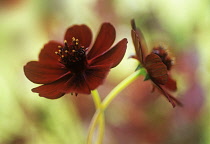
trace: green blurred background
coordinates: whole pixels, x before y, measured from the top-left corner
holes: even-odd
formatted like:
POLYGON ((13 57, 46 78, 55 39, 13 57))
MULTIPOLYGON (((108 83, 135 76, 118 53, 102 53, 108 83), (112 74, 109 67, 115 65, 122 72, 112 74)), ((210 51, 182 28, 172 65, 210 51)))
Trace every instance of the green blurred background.
POLYGON ((125 57, 118 67, 112 70, 103 85, 99 87, 99 93, 103 97, 122 80, 134 71, 137 65, 137 61, 127 58, 134 53, 134 49, 130 34, 130 19, 135 18, 137 26, 143 31, 147 42, 151 49, 154 44, 161 43, 165 43, 176 58, 176 63, 172 72, 177 81, 179 90, 175 94, 184 104, 183 108, 173 108, 163 97, 159 97, 158 93, 151 93, 151 86, 150 82, 144 82, 142 77, 123 91, 116 100, 115 99, 106 112, 106 128, 104 144, 184 144, 188 143, 195 144, 210 144, 210 98, 209 100, 210 70, 210 0, 161 0, 157 1, 149 0, 59 0, 0 0, 0 144, 81 144, 85 143, 89 123, 94 113, 94 105, 90 95, 79 95, 76 97, 69 94, 57 100, 50 100, 39 97, 37 93, 32 93, 31 89, 37 85, 30 82, 24 75, 23 70, 23 66, 29 61, 38 59, 38 55, 44 44, 51 40, 63 41, 63 37, 65 32, 68 27, 74 24, 87 24, 92 30, 95 37, 102 22, 110 22, 115 26, 117 33, 117 41, 125 37, 129 39, 128 48, 125 57))

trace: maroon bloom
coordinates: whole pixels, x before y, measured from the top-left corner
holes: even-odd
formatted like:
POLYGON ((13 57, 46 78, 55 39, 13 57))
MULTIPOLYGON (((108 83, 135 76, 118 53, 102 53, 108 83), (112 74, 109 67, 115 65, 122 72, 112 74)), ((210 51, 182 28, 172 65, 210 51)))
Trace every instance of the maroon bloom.
POLYGON ((167 66, 167 70, 171 70, 172 64, 173 66, 173 61, 174 61, 171 57, 170 55, 169 57, 168 51, 165 47, 164 49, 164 46, 159 45, 157 46, 156 46, 153 48, 152 53, 153 53, 159 56, 164 64, 167 66))
POLYGON ((147 50, 148 50, 144 37, 141 31, 137 28, 136 27, 134 20, 132 20, 131 23, 132 28, 131 33, 136 53, 136 56, 134 56, 140 63, 142 67, 144 67, 147 71, 147 77, 144 79, 149 79, 153 82, 154 88, 157 88, 169 101, 173 106, 174 107, 177 105, 181 106, 182 104, 174 97, 169 93, 166 90, 175 91, 177 90, 176 81, 172 79, 169 73, 169 71, 171 68, 172 64, 172 60, 169 56, 165 49, 161 46, 154 47, 151 53, 147 55, 147 50))
POLYGON ((111 47, 115 39, 116 35, 115 28, 111 24, 107 23, 103 23, 95 42, 90 49, 90 46, 92 38, 92 33, 90 29, 85 25, 75 25, 67 29, 66 33, 64 37, 64 44, 55 41, 51 41, 44 45, 44 48, 41 50, 38 61, 32 61, 27 63, 24 67, 24 71, 27 78, 31 81, 38 84, 44 84, 40 86, 32 89, 33 92, 39 93, 40 96, 45 97, 51 99, 55 99, 60 97, 67 93, 74 93, 77 95, 78 93, 89 94, 91 90, 95 89, 102 84, 108 73, 110 69, 118 65, 122 59, 125 53, 127 46, 127 39, 123 39, 115 45, 116 46, 111 47))

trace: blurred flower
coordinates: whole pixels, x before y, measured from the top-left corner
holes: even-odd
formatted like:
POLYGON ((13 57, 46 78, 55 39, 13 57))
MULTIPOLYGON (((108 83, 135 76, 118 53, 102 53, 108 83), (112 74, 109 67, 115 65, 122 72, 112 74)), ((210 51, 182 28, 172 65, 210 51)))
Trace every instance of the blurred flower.
POLYGON ((22 3, 24 1, 22 0, 0 0, 0 8, 8 9, 9 8, 13 8, 18 5, 22 3))
POLYGON ((117 23, 119 20, 120 19, 116 12, 115 3, 113 0, 96 0, 94 8, 94 11, 96 11, 96 13, 102 21, 111 21, 115 23, 117 23))
POLYGON ((64 44, 55 41, 51 41, 45 45, 40 53, 38 61, 32 61, 27 63, 24 67, 24 71, 27 78, 33 82, 39 84, 44 84, 40 86, 32 89, 33 92, 39 93, 40 96, 45 97, 51 99, 55 99, 60 97, 67 93, 74 93, 77 95, 78 93, 89 94, 91 90, 95 89, 101 84, 102 84, 108 73, 110 69, 118 65, 122 59, 125 53, 127 45, 127 39, 123 39, 114 46, 110 48, 114 42, 116 34, 115 29, 111 24, 107 23, 103 23, 100 30, 95 42, 90 50, 90 45, 92 38, 92 33, 90 29, 85 25, 75 25, 67 29, 64 39, 64 44))
POLYGON ((166 51, 161 46, 155 47, 151 53, 147 55, 147 49, 148 51, 142 32, 137 28, 136 27, 134 20, 132 20, 131 23, 132 28, 131 33, 136 53, 136 56, 134 56, 140 63, 142 67, 143 67, 147 70, 147 74, 145 78, 145 80, 146 80, 150 79, 153 83, 154 84, 154 88, 157 88, 169 101, 173 106, 174 107, 177 105, 182 105, 178 100, 166 91, 166 89, 170 90, 171 91, 175 91, 177 90, 176 81, 171 78, 169 74, 169 70, 171 69, 172 64, 172 60, 168 55, 166 51))
POLYGON ((177 121, 187 121, 187 123, 198 120, 200 117, 206 101, 204 90, 201 83, 200 79, 201 78, 197 76, 197 71, 200 65, 201 65, 200 60, 199 54, 197 50, 198 49, 199 49, 194 42, 190 42, 190 44, 185 46, 190 49, 189 51, 185 51, 181 53, 178 54, 176 69, 185 76, 182 80, 186 83, 185 86, 186 89, 182 97, 182 101, 184 104, 184 109, 181 111, 177 111, 174 115, 175 118, 176 116, 177 121))

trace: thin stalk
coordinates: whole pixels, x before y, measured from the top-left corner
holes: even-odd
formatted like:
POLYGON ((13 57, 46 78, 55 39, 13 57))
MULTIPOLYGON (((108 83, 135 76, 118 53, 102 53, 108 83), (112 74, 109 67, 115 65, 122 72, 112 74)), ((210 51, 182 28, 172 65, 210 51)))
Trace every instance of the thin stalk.
MULTIPOLYGON (((99 124, 98 135, 97 144, 101 144, 103 140, 105 123, 104 117, 104 113, 101 113, 98 117, 97 119, 99 119, 99 124)), ((101 99, 97 90, 95 90, 91 91, 91 92, 93 99, 95 105, 96 111, 100 111, 101 107, 101 99)), ((91 144, 92 143, 92 139, 96 125, 98 124, 96 123, 94 123, 94 128, 91 128, 90 126, 88 135, 87 140, 87 144, 91 144)), ((94 120, 94 117, 93 118, 94 120)))
POLYGON ((141 69, 140 69, 136 71, 126 78, 115 87, 106 97, 103 101, 101 105, 104 110, 105 110, 112 101, 115 97, 116 99, 117 94, 118 94, 125 88, 134 81, 136 80, 141 73, 141 69))
MULTIPOLYGON (((96 127, 98 121, 102 114, 102 117, 104 117, 104 112, 108 106, 117 95, 118 94, 125 88, 134 81, 136 80, 141 73, 141 69, 133 73, 125 79, 114 88, 107 96, 103 101, 101 104, 100 109, 97 110, 94 115, 92 119, 90 124, 88 138, 88 142, 91 142, 92 141, 93 133, 96 127)), ((90 144, 92 143, 87 143, 90 144)), ((99 142, 98 144, 100 144, 99 142)))

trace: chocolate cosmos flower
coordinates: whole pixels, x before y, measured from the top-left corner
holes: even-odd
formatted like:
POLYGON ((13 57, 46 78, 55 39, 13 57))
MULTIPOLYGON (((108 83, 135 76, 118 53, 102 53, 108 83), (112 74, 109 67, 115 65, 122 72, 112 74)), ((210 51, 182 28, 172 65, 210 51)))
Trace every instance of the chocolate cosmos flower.
POLYGON ((145 68, 147 71, 147 77, 144 79, 150 79, 154 85, 154 88, 157 88, 169 101, 173 106, 174 107, 177 105, 182 105, 177 99, 167 92, 167 90, 173 91, 177 91, 176 81, 171 78, 169 72, 171 68, 172 64, 172 60, 168 55, 166 51, 161 46, 155 47, 154 47, 153 51, 149 54, 147 54, 147 48, 145 40, 141 31, 138 29, 136 27, 134 20, 132 20, 131 23, 132 28, 131 33, 136 53, 136 54, 135 58, 140 62, 141 66, 145 68))
POLYGON ((77 93, 89 94, 91 90, 95 89, 101 84, 102 84, 108 73, 110 69, 118 65, 122 59, 125 53, 127 46, 127 39, 123 39, 111 48, 116 36, 115 28, 111 24, 107 23, 103 23, 100 30, 95 42, 90 49, 92 37, 92 33, 90 29, 85 25, 75 25, 67 29, 66 33, 64 37, 64 44, 55 41, 51 41, 44 45, 44 48, 41 50, 38 61, 32 61, 27 63, 24 67, 24 71, 27 78, 31 81, 38 84, 44 84, 40 86, 32 89, 33 92, 39 93, 40 96, 45 97, 51 99, 55 99, 60 97, 67 93, 75 93, 77 96, 77 93))

